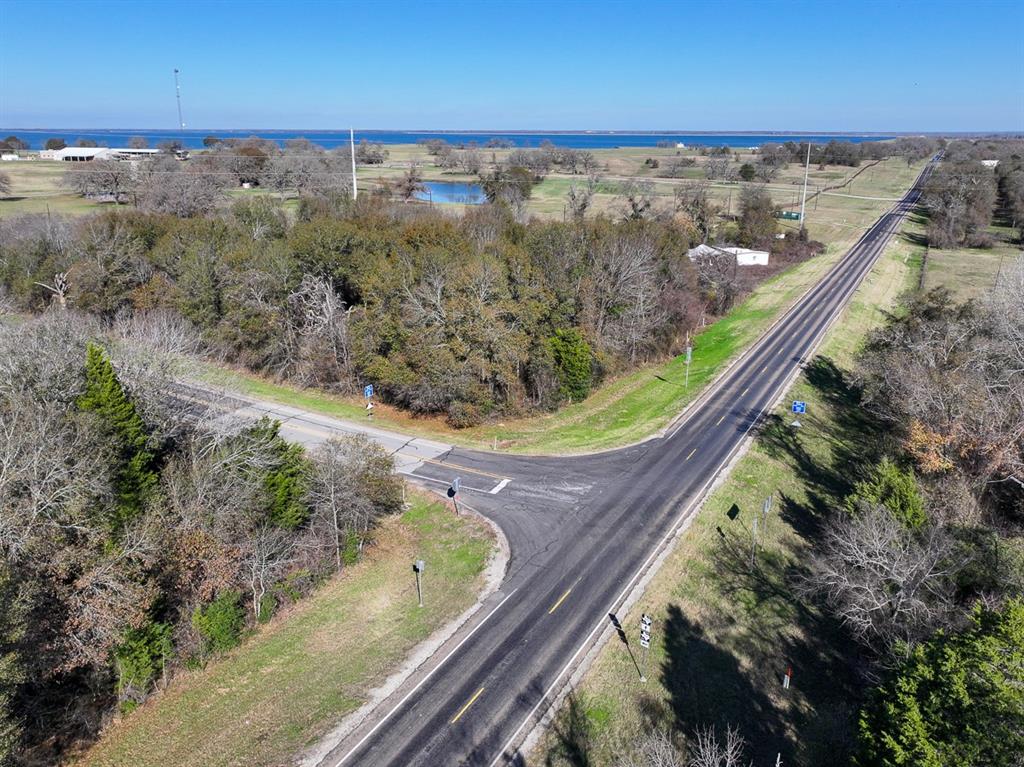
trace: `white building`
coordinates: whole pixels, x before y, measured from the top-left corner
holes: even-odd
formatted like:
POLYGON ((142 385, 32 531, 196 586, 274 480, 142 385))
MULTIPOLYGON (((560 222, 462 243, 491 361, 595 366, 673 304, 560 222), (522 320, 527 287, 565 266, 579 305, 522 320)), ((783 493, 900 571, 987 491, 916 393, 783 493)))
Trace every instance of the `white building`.
POLYGON ((703 244, 689 250, 687 254, 691 261, 705 257, 731 257, 735 259, 738 266, 768 265, 769 261, 769 253, 765 251, 760 251, 737 247, 720 247, 707 244, 703 244))
POLYGON ((43 150, 40 154, 40 158, 60 161, 73 162, 82 162, 91 161, 95 159, 111 159, 113 150, 102 147, 66 147, 59 150, 43 150))
POLYGON ((990 168, 994 168, 998 166, 1000 160, 994 159, 990 159, 988 160, 982 160, 980 161, 983 166, 990 168))
POLYGON ((17 153, 2 153, 0 156, 0 161, 4 161, 6 162, 13 161, 17 161, 21 158, 17 153))

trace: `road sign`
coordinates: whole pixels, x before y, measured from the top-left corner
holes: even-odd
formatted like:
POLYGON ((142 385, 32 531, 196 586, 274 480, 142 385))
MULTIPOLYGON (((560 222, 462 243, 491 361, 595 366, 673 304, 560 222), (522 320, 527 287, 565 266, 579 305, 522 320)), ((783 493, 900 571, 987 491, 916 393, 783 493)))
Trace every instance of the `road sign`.
POLYGON ((802 401, 793 401, 792 406, 792 412, 798 414, 802 414, 806 413, 806 402, 802 401))
POLYGON ((419 558, 414 564, 414 570, 420 573, 424 572, 425 568, 425 561, 419 558))
POLYGON ((372 384, 369 384, 364 387, 364 398, 368 399, 372 398, 374 394, 374 388, 372 384))
POLYGON ((460 478, 456 477, 452 483, 449 487, 447 491, 447 496, 454 499, 458 493, 460 489, 460 478))
POLYGON ((686 356, 685 357, 685 364, 691 364, 692 358, 692 346, 688 345, 685 351, 686 356))
POLYGON ((780 211, 777 217, 781 219, 788 220, 795 220, 799 221, 801 216, 800 212, 794 211, 780 211))

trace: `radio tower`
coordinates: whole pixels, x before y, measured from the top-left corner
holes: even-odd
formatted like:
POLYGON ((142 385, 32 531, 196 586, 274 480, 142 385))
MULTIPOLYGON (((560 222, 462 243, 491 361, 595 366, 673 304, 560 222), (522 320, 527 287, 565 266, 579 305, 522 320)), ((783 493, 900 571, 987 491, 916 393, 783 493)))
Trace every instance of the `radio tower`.
POLYGON ((177 104, 178 120, 180 128, 183 130, 185 129, 185 123, 183 120, 182 114, 180 92, 179 75, 179 71, 176 67, 174 70, 174 74, 176 93, 177 104))

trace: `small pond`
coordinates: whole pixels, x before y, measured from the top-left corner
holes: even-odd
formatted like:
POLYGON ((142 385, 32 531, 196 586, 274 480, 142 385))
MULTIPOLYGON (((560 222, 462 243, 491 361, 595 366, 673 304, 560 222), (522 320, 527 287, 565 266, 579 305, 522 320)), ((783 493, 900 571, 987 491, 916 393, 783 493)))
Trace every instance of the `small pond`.
POLYGON ((478 205, 486 203, 486 198, 480 185, 472 183, 439 181, 423 181, 424 191, 415 194, 417 199, 438 203, 457 203, 473 205, 478 205))

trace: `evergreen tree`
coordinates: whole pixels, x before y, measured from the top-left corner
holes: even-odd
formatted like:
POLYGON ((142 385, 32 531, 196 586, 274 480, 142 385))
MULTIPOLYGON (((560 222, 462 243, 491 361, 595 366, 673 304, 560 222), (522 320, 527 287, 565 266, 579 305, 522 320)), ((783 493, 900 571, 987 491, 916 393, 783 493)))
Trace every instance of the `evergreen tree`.
POLYGON ((264 481, 268 502, 267 515, 274 524, 285 529, 295 530, 307 521, 310 512, 307 500, 307 464, 302 446, 286 442, 278 433, 280 423, 263 418, 248 431, 253 438, 270 440, 276 462, 267 471, 264 481))
POLYGON ((1000 612, 976 609, 971 627, 958 635, 939 632, 928 642, 918 646, 887 683, 876 689, 860 715, 860 751, 856 763, 862 767, 894 767, 904 765, 918 767, 990 767, 1016 765, 1024 751, 1024 601, 1015 598, 1000 612))
POLYGON ((77 402, 79 410, 95 414, 114 444, 117 464, 114 468, 115 504, 108 521, 113 532, 118 532, 130 521, 140 514, 157 484, 156 457, 149 446, 149 436, 144 422, 119 380, 107 355, 101 347, 90 343, 87 348, 85 371, 85 390, 77 402))
POLYGON ((853 492, 847 499, 847 506, 851 512, 855 512, 860 503, 865 502, 871 505, 881 505, 888 509, 902 524, 911 529, 921 527, 927 520, 924 501, 913 472, 909 470, 904 470, 886 458, 876 466, 868 479, 857 483, 853 492))
POLYGON ((578 401, 585 399, 589 393, 592 383, 592 353, 589 345, 578 329, 560 329, 548 340, 555 363, 560 386, 558 391, 562 397, 578 401))

